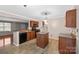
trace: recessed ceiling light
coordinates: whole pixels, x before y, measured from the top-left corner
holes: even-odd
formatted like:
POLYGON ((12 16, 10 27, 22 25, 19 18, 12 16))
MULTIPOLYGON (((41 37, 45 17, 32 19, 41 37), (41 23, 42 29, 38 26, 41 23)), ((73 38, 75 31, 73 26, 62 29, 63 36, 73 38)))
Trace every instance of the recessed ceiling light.
POLYGON ((27 5, 24 5, 24 7, 27 7, 27 5))

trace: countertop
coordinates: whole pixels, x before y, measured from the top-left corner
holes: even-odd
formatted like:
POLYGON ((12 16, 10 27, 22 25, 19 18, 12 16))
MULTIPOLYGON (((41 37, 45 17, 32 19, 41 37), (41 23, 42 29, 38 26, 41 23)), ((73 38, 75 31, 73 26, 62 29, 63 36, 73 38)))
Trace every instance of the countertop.
POLYGON ((31 32, 31 30, 26 30, 18 31, 14 30, 16 31, 10 31, 0 32, 0 36, 6 35, 13 34, 13 32, 17 32, 21 33, 26 32, 31 32))
POLYGON ((21 32, 31 32, 33 30, 18 30, 21 32))
POLYGON ((72 38, 76 38, 76 36, 68 33, 60 33, 59 36, 63 37, 72 38))
POLYGON ((38 32, 38 34, 47 34, 49 32, 38 32))
POLYGON ((13 34, 13 32, 6 31, 4 32, 0 32, 0 36, 6 35, 13 34))

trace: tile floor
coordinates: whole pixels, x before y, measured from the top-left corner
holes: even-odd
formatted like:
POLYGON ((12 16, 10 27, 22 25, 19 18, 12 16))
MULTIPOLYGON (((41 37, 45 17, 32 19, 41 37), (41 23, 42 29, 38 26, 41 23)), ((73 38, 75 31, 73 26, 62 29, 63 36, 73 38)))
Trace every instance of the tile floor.
POLYGON ((17 47, 13 45, 8 45, 4 47, 1 47, 0 50, 0 54, 58 54, 58 40, 51 39, 50 38, 49 43, 47 47, 43 49, 37 46, 36 43, 36 39, 33 39, 33 40, 25 42, 26 43, 20 44, 21 45, 17 47))

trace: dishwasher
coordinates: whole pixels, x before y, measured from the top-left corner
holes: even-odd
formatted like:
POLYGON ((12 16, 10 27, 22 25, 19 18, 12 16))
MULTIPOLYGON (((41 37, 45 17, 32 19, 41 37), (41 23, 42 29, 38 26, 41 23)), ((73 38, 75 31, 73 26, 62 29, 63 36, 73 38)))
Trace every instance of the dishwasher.
POLYGON ((27 41, 27 33, 26 32, 22 32, 20 33, 19 34, 19 44, 23 43, 27 41))

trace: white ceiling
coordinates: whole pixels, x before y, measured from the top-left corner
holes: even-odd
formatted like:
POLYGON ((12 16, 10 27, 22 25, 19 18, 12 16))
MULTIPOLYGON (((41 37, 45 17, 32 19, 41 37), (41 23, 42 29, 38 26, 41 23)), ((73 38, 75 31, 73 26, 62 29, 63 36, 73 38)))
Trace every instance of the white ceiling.
POLYGON ((1 10, 12 13, 19 15, 25 16, 27 18, 32 18, 43 19, 44 17, 45 16, 41 15, 41 12, 48 10, 46 11, 50 12, 49 18, 63 17, 65 14, 66 10, 72 7, 71 5, 34 5, 30 6, 30 5, 25 8, 23 5, 0 5, 0 10, 1 10))

